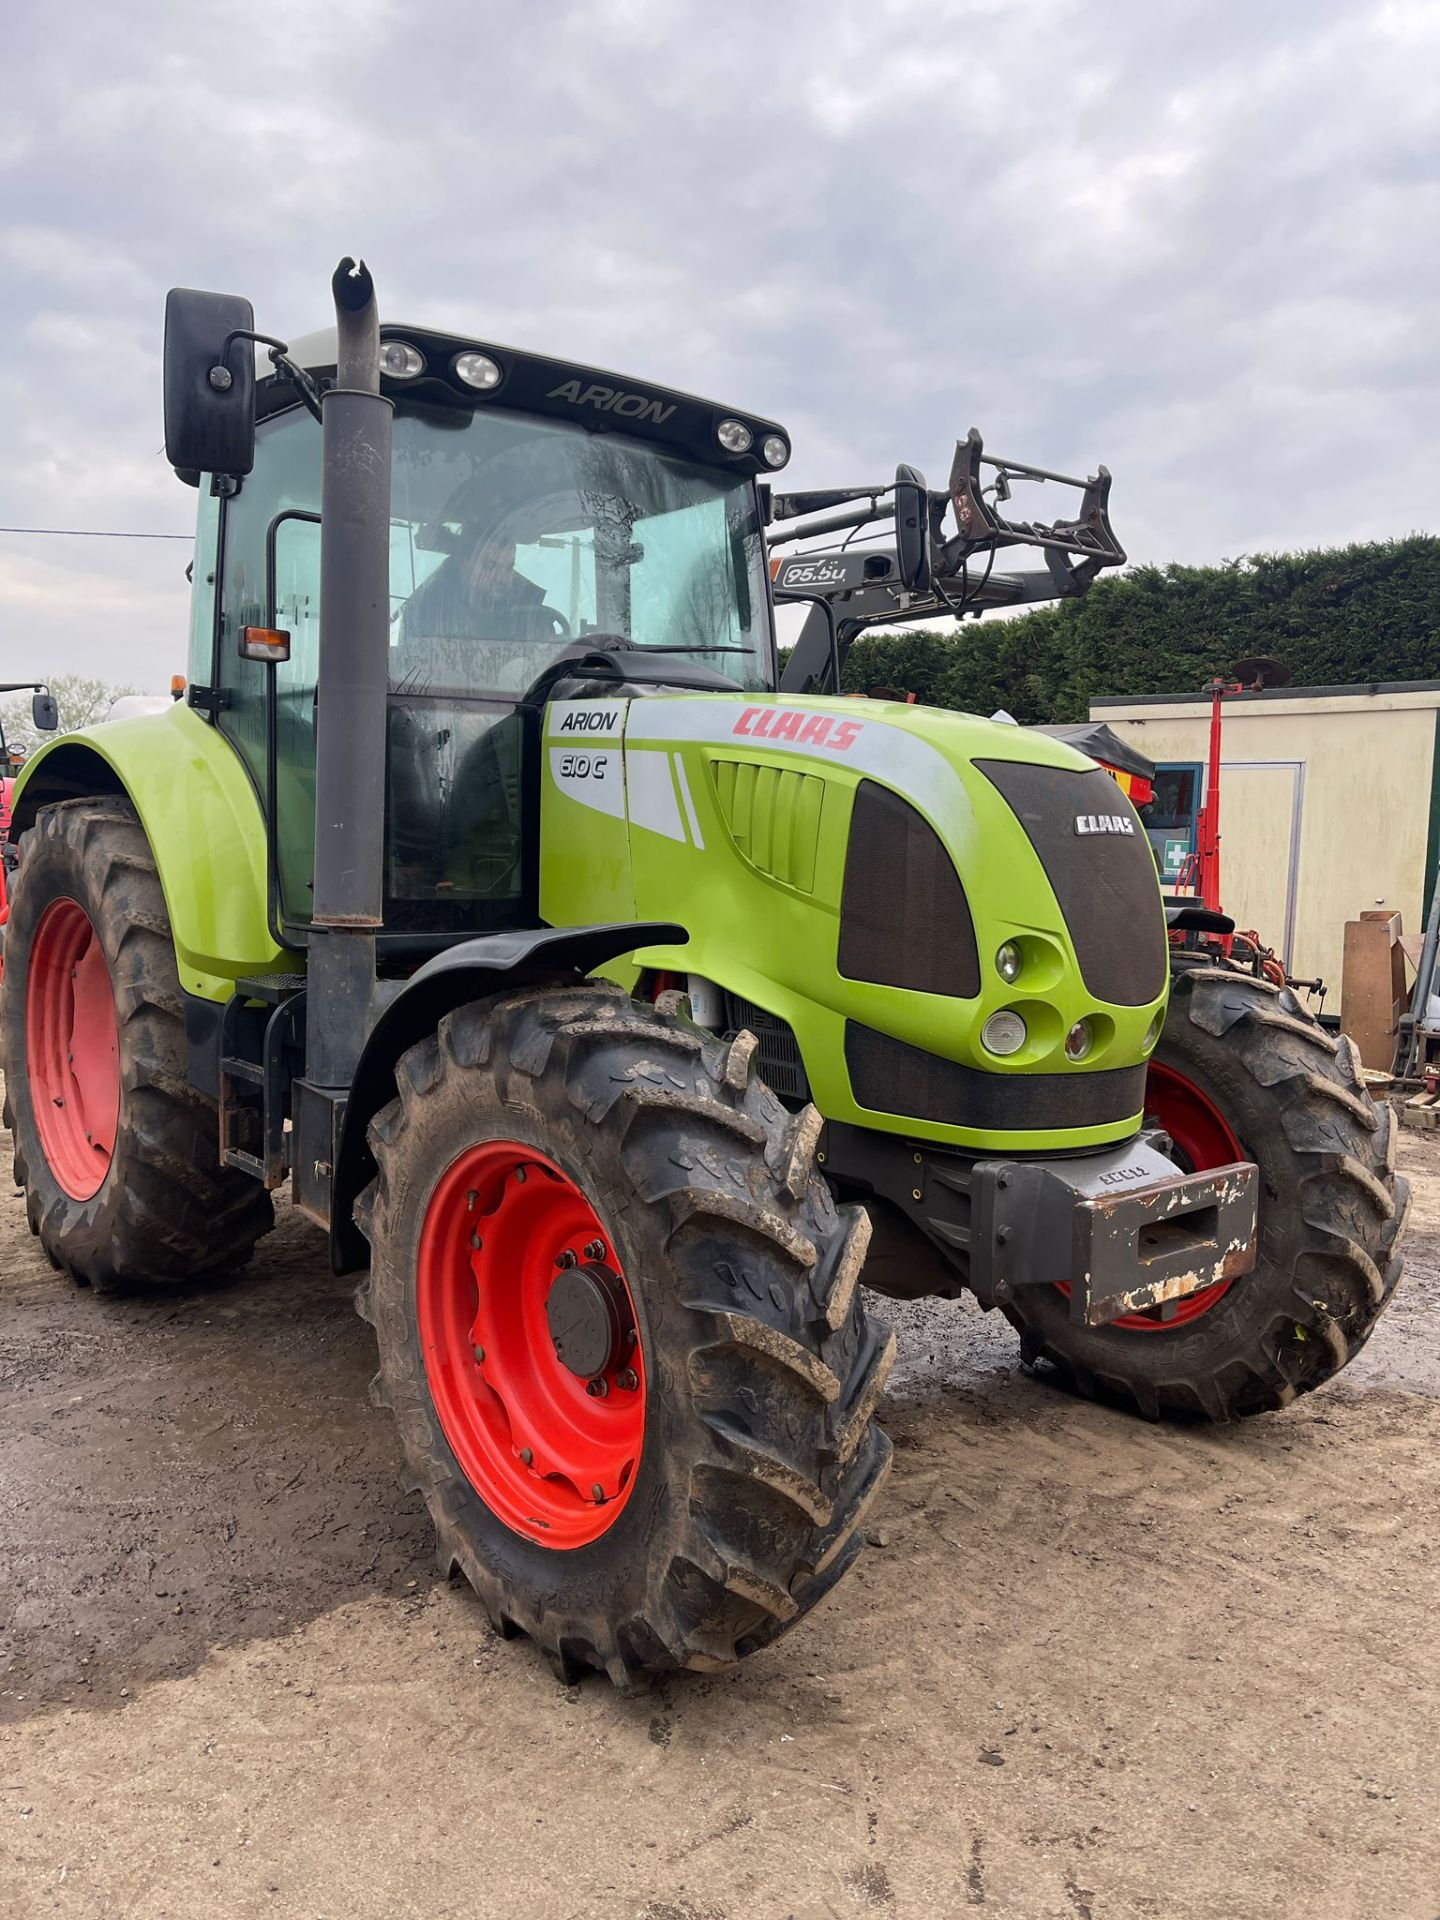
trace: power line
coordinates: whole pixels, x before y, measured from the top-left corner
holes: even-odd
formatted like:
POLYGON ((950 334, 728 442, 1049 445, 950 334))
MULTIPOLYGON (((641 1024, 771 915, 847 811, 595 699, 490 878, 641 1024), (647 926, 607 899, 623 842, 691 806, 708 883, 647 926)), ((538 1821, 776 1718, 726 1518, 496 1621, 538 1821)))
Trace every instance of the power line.
POLYGON ((30 535, 60 537, 110 538, 140 540, 180 540, 191 541, 193 536, 189 534, 37 527, 0 526, 0 535, 30 535))

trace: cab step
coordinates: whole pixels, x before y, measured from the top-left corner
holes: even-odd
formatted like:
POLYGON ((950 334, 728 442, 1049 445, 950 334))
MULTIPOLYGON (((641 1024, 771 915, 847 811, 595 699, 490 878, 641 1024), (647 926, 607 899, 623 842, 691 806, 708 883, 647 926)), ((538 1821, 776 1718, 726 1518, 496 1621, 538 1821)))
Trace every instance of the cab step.
POLYGON ((220 1157, 223 1164, 245 1172, 272 1190, 282 1184, 290 1172, 290 1086, 304 1064, 306 975, 290 973, 241 977, 222 1017, 218 1068, 220 1157))

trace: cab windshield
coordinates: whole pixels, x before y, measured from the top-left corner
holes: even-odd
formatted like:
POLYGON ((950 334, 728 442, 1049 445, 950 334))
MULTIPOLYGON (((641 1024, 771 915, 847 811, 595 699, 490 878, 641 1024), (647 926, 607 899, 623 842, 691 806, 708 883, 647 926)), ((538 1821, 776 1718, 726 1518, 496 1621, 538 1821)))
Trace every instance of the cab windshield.
POLYGON ((602 635, 703 662, 746 688, 770 682, 770 637, 763 543, 753 485, 718 475, 644 443, 524 416, 409 408, 395 422, 390 566, 392 689, 417 694, 521 695, 571 642, 602 635))

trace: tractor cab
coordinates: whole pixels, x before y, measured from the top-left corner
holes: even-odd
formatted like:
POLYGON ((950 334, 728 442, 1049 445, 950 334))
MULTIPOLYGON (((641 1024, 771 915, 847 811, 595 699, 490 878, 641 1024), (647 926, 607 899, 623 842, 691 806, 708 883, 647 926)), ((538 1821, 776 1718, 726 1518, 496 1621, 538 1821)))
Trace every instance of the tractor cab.
MULTIPOLYGON (((366 773, 384 807, 382 942, 392 951, 536 922, 537 848, 521 826, 546 691, 565 671, 635 675, 642 683, 733 691, 774 686, 775 650, 757 476, 789 455, 779 429, 679 395, 621 388, 609 375, 423 329, 386 326, 380 340, 381 393, 392 406, 384 749, 366 773)), ((322 435, 309 403, 335 381, 336 335, 332 329, 256 365, 254 464, 247 474, 202 480, 189 698, 233 741, 262 799, 271 847, 273 932, 282 946, 305 946, 313 913, 316 731, 320 674, 322 435)))

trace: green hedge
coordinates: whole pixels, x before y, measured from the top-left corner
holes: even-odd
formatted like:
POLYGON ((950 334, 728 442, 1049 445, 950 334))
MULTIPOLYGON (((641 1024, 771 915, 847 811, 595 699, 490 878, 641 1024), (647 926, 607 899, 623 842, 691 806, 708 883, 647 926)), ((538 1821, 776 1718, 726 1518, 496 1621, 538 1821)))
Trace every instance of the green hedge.
POLYGON ((1212 566, 1140 566, 1098 584, 1083 598, 1049 605, 1016 619, 967 621, 957 630, 879 631, 857 641, 846 663, 845 690, 861 692, 880 684, 912 689, 926 703, 984 713, 1003 707, 1024 723, 1085 719, 1091 698, 1104 694, 1189 693, 1245 656, 1270 655, 1284 659, 1299 685, 1349 684, 1377 680, 1440 678, 1440 539, 1414 534, 1402 539, 1294 554, 1257 555, 1212 566))

